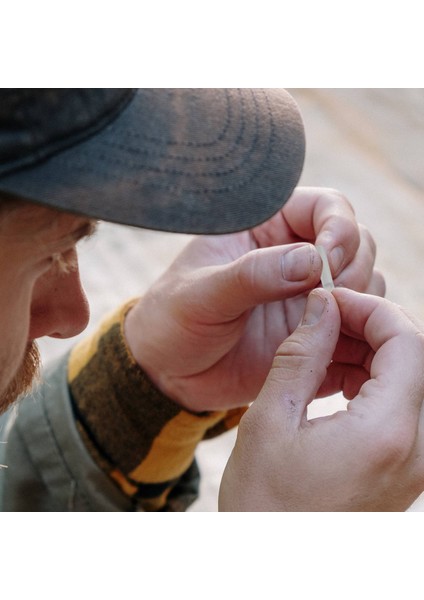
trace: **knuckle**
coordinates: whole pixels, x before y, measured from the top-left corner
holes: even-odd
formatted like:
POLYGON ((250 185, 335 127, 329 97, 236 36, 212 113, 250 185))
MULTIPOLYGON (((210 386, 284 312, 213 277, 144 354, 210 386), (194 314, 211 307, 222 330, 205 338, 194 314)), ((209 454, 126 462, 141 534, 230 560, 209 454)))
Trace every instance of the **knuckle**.
POLYGON ((339 240, 339 243, 344 247, 347 252, 349 261, 351 260, 361 244, 361 236, 358 224, 354 218, 344 212, 340 212, 332 210, 331 213, 327 214, 324 221, 321 224, 321 231, 330 233, 334 237, 339 240))
POLYGON ((253 250, 237 259, 235 266, 235 273, 237 282, 240 288, 249 293, 256 289, 255 281, 256 282, 261 271, 260 267, 259 250, 253 250))
POLYGON ((288 361, 301 364, 306 360, 310 359, 312 355, 312 350, 313 346, 307 336, 302 335, 301 331, 298 330, 284 341, 277 350, 274 359, 273 366, 277 368, 287 364, 288 361))
POLYGON ((348 250, 352 251, 356 251, 360 245, 361 241, 361 235, 359 227, 357 222, 345 214, 340 214, 333 217, 329 219, 329 224, 334 225, 337 221, 337 230, 341 232, 344 240, 344 244, 348 250))
POLYGON ((355 210, 353 205, 345 195, 339 190, 331 187, 323 188, 323 189, 320 195, 319 200, 327 201, 329 200, 342 211, 345 211, 346 209, 354 215, 355 215, 355 210))
POLYGON ((328 365, 322 362, 322 357, 318 360, 315 346, 309 340, 308 336, 301 336, 297 335, 287 339, 280 347, 274 357, 270 375, 272 376, 274 372, 280 381, 300 381, 307 375, 315 374, 319 378, 324 378, 328 365))

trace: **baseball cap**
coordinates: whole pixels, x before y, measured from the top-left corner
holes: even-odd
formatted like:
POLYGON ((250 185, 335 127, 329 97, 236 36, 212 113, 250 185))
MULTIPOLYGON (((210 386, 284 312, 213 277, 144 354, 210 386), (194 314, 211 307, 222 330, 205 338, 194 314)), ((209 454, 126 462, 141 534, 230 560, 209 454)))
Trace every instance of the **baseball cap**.
POLYGON ((97 219, 157 230, 187 233, 226 233, 250 228, 268 219, 284 205, 299 180, 303 165, 305 149, 304 129, 297 105, 286 91, 279 89, 95 89, 0 89, 0 192, 38 203, 97 219))

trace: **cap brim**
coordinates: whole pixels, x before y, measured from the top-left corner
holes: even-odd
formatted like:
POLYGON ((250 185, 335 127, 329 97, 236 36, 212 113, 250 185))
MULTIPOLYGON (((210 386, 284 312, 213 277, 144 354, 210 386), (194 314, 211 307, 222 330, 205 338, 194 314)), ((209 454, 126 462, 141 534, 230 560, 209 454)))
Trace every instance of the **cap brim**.
POLYGON ((50 157, 37 165, 15 172, 0 179, 0 189, 35 202, 98 219, 151 229, 187 233, 226 233, 250 228, 266 220, 276 213, 289 198, 301 175, 305 150, 304 130, 299 111, 292 97, 283 90, 242 89, 158 90, 138 90, 134 98, 111 123, 87 139, 50 157))

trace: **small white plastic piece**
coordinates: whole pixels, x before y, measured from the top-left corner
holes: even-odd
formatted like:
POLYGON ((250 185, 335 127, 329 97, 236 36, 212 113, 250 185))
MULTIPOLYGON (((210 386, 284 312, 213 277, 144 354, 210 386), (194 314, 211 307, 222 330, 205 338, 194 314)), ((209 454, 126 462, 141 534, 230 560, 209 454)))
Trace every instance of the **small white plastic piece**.
POLYGON ((330 269, 328 260, 327 255, 325 249, 321 246, 317 245, 316 248, 321 258, 323 265, 322 267, 321 282, 324 289, 330 292, 334 290, 334 284, 330 269))

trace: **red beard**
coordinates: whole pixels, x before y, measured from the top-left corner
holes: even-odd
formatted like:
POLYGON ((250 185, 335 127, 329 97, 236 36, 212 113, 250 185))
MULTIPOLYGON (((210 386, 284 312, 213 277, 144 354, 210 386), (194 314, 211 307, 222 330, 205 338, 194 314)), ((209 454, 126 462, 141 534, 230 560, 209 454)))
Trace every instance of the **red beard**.
POLYGON ((24 358, 20 367, 5 391, 0 400, 0 414, 4 412, 21 396, 29 392, 33 385, 35 380, 39 377, 41 360, 38 348, 35 342, 32 342, 28 344, 24 358))

